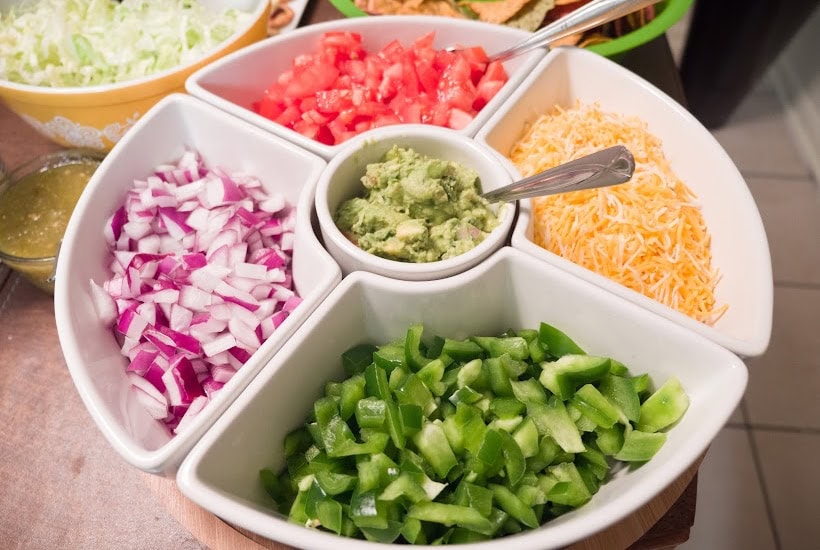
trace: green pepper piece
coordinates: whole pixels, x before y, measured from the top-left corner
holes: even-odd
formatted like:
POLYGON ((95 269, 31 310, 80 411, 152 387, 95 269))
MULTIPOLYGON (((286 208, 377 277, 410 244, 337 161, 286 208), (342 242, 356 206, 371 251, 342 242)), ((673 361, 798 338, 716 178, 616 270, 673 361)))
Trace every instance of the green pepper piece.
POLYGON ((377 351, 377 347, 371 344, 360 344, 345 351, 341 356, 343 368, 348 376, 363 373, 364 369, 373 362, 373 353, 377 351))
POLYGON ((612 358, 611 361, 610 374, 617 376, 624 377, 630 377, 631 375, 628 368, 622 363, 612 358))
POLYGON ((591 464, 588 463, 584 464, 579 464, 575 466, 590 495, 593 495, 598 492, 601 482, 599 478, 599 473, 595 471, 596 467, 591 464))
POLYGON ((534 363, 539 363, 543 361, 547 358, 547 353, 544 347, 541 343, 537 337, 532 340, 528 341, 528 349, 530 360, 534 363))
POLYGON ((549 354, 555 357, 561 357, 568 354, 574 354, 581 355, 585 354, 584 350, 581 348, 570 338, 566 334, 546 323, 542 322, 539 328, 539 341, 549 354))
POLYGON ((546 403, 547 397, 543 386, 535 379, 529 378, 521 381, 511 380, 510 383, 513 393, 518 401, 525 403, 532 401, 546 403))
POLYGON ((294 455, 298 453, 303 453, 305 449, 310 446, 312 439, 307 429, 302 427, 288 433, 284 439, 284 454, 286 458, 294 455))
POLYGON ((459 527, 452 528, 452 532, 447 542, 448 545, 452 545, 463 544, 473 542, 479 542, 489 540, 491 539, 491 535, 483 534, 473 530, 459 527))
POLYGON ((510 487, 516 486, 522 478, 526 469, 526 465, 525 458, 521 449, 515 439, 509 433, 502 431, 497 431, 501 438, 505 469, 507 474, 507 479, 510 487))
POLYGON ((600 427, 590 418, 582 413, 580 408, 578 408, 572 400, 565 402, 565 405, 570 418, 575 422, 577 428, 582 432, 593 432, 600 427))
MULTIPOLYGON (((541 489, 536 486, 522 485, 515 492, 516 496, 527 506, 534 507, 541 504, 545 504, 547 501, 546 494, 541 489)), ((537 518, 540 514, 536 513, 537 518)))
POLYGON ((493 493, 494 499, 502 509, 512 517, 531 528, 535 528, 539 525, 538 520, 532 508, 523 503, 519 498, 506 487, 498 484, 489 484, 488 487, 493 493))
POLYGON ((357 476, 325 470, 315 472, 315 480, 326 494, 331 495, 337 495, 353 489, 358 481, 357 476))
POLYGON ((405 518, 404 524, 402 525, 400 533, 403 538, 410 544, 425 544, 427 540, 421 523, 418 519, 412 518, 405 518))
POLYGON ((608 429, 600 429, 596 430, 597 435, 596 444, 601 451, 603 453, 608 456, 612 456, 618 453, 622 448, 624 441, 624 426, 617 424, 608 429))
POLYGON ((398 476, 398 465, 389 457, 383 453, 377 453, 366 457, 364 455, 357 460, 356 467, 358 474, 358 491, 369 491, 387 486, 390 482, 398 476))
POLYGON ((515 335, 522 338, 529 343, 530 342, 538 338, 538 331, 534 329, 525 329, 527 328, 516 331, 515 335))
POLYGON ((380 429, 384 428, 386 417, 386 404, 384 400, 373 397, 367 397, 357 402, 355 412, 356 421, 361 428, 373 428, 380 429))
POLYGON ((452 404, 456 405, 461 402, 469 404, 473 404, 485 397, 480 393, 467 386, 463 386, 450 395, 448 399, 452 404))
POLYGON ((651 383, 651 379, 648 374, 640 374, 642 375, 635 376, 631 378, 635 392, 639 394, 639 397, 646 392, 650 391, 651 383))
POLYGON ((539 380, 546 388, 563 400, 569 400, 574 393, 576 388, 584 384, 595 382, 608 373, 610 366, 609 358, 586 355, 565 354, 555 361, 541 363, 542 370, 539 380))
POLYGON ((322 438, 322 432, 317 422, 309 422, 306 426, 308 432, 311 438, 313 443, 321 449, 324 449, 324 444, 322 438))
POLYGON ((493 526, 491 522, 475 509, 464 506, 434 502, 424 502, 412 505, 407 511, 408 517, 449 526, 456 525, 480 533, 489 535, 493 534, 493 526))
POLYGON ((386 371, 373 364, 365 368, 364 374, 365 380, 365 392, 368 397, 373 397, 387 401, 391 394, 389 386, 387 382, 386 371))
POLYGON ((422 428, 424 417, 422 409, 419 405, 413 404, 402 404, 398 407, 404 434, 410 436, 416 433, 422 428))
POLYGON ((422 487, 407 473, 402 473, 397 478, 387 485, 378 497, 382 501, 392 501, 402 497, 413 503, 430 500, 422 487))
POLYGON ((520 401, 514 398, 507 398, 500 397, 493 399, 490 403, 490 410, 492 414, 499 418, 509 418, 519 416, 526 411, 526 405, 520 401))
MULTIPOLYGON (((328 456, 339 457, 359 455, 369 455, 383 452, 390 440, 390 436, 386 433, 382 432, 374 432, 369 434, 364 442, 358 443, 352 440, 344 440, 334 446, 334 452, 328 456)), ((364 435, 360 434, 364 440, 364 435)))
POLYGON ((476 454, 481 461, 488 465, 493 465, 498 461, 501 456, 502 450, 502 442, 503 442, 500 431, 493 429, 486 429, 484 432, 484 438, 476 454))
POLYGON ((445 338, 443 343, 442 352, 453 358, 457 361, 468 361, 482 357, 484 353, 483 348, 471 340, 456 340, 445 338))
POLYGON ((357 374, 344 381, 341 385, 339 408, 341 418, 346 421, 355 413, 357 403, 365 397, 365 379, 363 375, 357 374))
POLYGON ((656 432, 676 422, 683 416, 689 405, 689 399, 680 382, 675 376, 669 379, 640 406, 640 414, 637 429, 644 432, 656 432))
POLYGON ((401 386, 408 375, 408 372, 401 368, 394 368, 388 376, 388 385, 390 389, 394 391, 401 386))
POLYGON ((421 454, 433 468, 437 475, 441 478, 446 478, 447 474, 458 463, 443 429, 438 423, 427 422, 418 433, 413 436, 413 441, 421 454))
POLYGON ((521 361, 525 360, 529 358, 529 350, 527 342, 521 337, 516 336, 506 337, 489 337, 475 336, 470 339, 477 344, 493 358, 498 358, 507 353, 513 359, 521 361))
POLYGON ((630 462, 644 462, 652 458, 663 445, 666 440, 667 434, 659 432, 653 433, 649 433, 637 430, 627 428, 623 445, 618 453, 614 455, 614 459, 630 462))
POLYGON ((305 525, 310 519, 306 513, 305 508, 307 497, 307 491, 300 491, 295 498, 288 513, 289 520, 298 524, 305 525))
POLYGON ((427 358, 433 359, 438 358, 443 354, 443 347, 446 339, 440 336, 434 336, 430 345, 427 349, 425 354, 427 358))
POLYGON ((587 502, 592 496, 576 467, 571 461, 550 466, 548 470, 549 474, 559 481, 547 494, 547 498, 552 502, 569 506, 577 507, 587 502))
POLYGON ((290 491, 286 484, 283 484, 279 477, 271 470, 267 468, 265 468, 259 471, 260 480, 264 489, 271 498, 278 503, 284 502, 287 498, 290 491))
POLYGON ((359 529, 365 528, 386 529, 388 526, 388 520, 386 507, 386 503, 377 499, 377 490, 361 491, 357 488, 351 496, 349 511, 349 516, 359 529))
POLYGON ((341 504, 331 499, 327 499, 318 503, 317 508, 317 518, 322 527, 330 531, 340 534, 342 529, 343 517, 342 508, 341 504))
POLYGON ((390 373, 395 369, 407 370, 407 365, 405 357, 404 345, 397 345, 389 344, 379 347, 373 354, 373 362, 379 367, 390 373))
POLYGON ((406 363, 411 371, 417 371, 431 361, 431 360, 424 356, 420 348, 422 342, 421 339, 423 331, 423 325, 419 324, 415 324, 410 326, 406 334, 404 350, 406 363))
POLYGON ((442 396, 446 390, 446 385, 442 380, 445 369, 445 365, 441 358, 437 358, 429 361, 428 363, 418 369, 416 374, 425 384, 434 396, 442 396))
POLYGON ((318 512, 317 508, 319 503, 327 499, 327 495, 322 489, 320 485, 316 482, 315 477, 306 494, 305 507, 305 512, 308 517, 315 520, 318 516, 318 512))
POLYGON ((464 364, 457 372, 457 378, 456 385, 460 388, 468 385, 476 388, 481 391, 486 388, 487 383, 486 374, 483 369, 483 361, 480 359, 473 359, 464 364))
POLYGON ((486 368, 490 387, 496 396, 501 397, 513 397, 514 395, 510 381, 510 379, 499 358, 490 358, 483 361, 486 368))
POLYGON ((578 408, 581 412, 598 426, 602 428, 610 428, 619 420, 619 410, 608 400, 591 384, 586 384, 576 391, 571 400, 574 406, 578 408))
POLYGON ((523 416, 515 416, 517 417, 503 418, 504 419, 497 418, 493 419, 488 425, 488 427, 504 431, 508 433, 512 433, 524 420, 523 416))
POLYGON ((369 541, 389 544, 396 540, 400 534, 403 523, 401 521, 391 520, 387 520, 387 527, 383 528, 361 527, 361 531, 365 538, 369 541))
POLYGON ((325 384, 325 388, 324 393, 325 397, 333 397, 338 398, 341 394, 341 383, 332 381, 325 384))
POLYGON ((478 511, 482 516, 487 517, 491 514, 493 498, 492 492, 488 489, 462 480, 455 492, 453 496, 454 504, 470 507, 478 511))
POLYGON ((634 385, 630 379, 614 375, 611 373, 603 376, 598 386, 600 393, 618 407, 624 417, 618 419, 625 424, 627 421, 638 422, 640 414, 640 402, 638 394, 635 390, 634 385))
POLYGON ((551 436, 563 450, 569 453, 582 452, 585 448, 575 423, 571 420, 563 403, 558 397, 552 395, 547 403, 529 402, 527 406, 528 415, 532 418, 540 434, 551 436))
POLYGON ((388 428, 388 432, 393 443, 398 449, 404 448, 406 442, 405 429, 403 425, 399 407, 391 398, 386 401, 386 423, 388 428))
POLYGON ((420 406, 426 416, 430 416, 435 411, 437 407, 432 394, 422 380, 415 374, 410 374, 405 379, 401 385, 395 391, 396 400, 401 404, 415 404, 420 406))
POLYGON ((595 476, 600 481, 606 477, 610 467, 603 452, 590 446, 584 452, 577 455, 579 465, 582 464, 586 466, 595 476))
POLYGON ((524 419, 514 431, 512 437, 518 445, 524 458, 529 458, 538 454, 539 446, 539 436, 536 425, 530 417, 524 419))

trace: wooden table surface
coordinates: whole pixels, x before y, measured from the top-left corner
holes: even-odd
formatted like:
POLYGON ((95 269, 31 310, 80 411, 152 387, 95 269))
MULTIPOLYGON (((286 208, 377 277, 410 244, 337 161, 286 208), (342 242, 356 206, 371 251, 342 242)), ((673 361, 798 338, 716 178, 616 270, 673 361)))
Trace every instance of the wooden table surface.
MULTIPOLYGON (((90 418, 73 386, 59 347, 51 298, 0 264, 0 547, 25 549, 76 548, 101 549, 276 548, 283 547, 235 530, 181 496, 171 480, 145 475, 124 462, 107 443, 90 418)), ((670 548, 686 540, 694 519, 697 485, 697 463, 668 488, 634 515, 573 548, 670 548)), ((684 100, 680 81, 665 36, 627 54, 620 62, 680 101, 684 100)), ((0 104, 0 161, 10 169, 33 157, 58 149, 0 104)), ((305 24, 339 17, 327 2, 314 0, 302 20, 305 24)))

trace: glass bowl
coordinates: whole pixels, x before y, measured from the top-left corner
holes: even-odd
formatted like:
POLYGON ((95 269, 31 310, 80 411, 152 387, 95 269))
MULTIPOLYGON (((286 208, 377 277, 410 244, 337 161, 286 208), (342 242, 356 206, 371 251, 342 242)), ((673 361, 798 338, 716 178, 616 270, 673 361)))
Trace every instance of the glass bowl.
POLYGON ((53 293, 53 278, 58 250, 68 221, 80 195, 104 156, 104 153, 83 149, 68 149, 34 158, 4 176, 0 166, 0 261, 46 292, 53 293))

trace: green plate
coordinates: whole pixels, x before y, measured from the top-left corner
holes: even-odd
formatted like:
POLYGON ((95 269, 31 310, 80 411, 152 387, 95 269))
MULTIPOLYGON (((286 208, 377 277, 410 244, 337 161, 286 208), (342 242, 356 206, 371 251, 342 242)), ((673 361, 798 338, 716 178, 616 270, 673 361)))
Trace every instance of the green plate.
MULTIPOLYGON (((586 47, 591 51, 607 57, 614 58, 636 47, 646 43, 663 34, 684 15, 694 0, 663 0, 656 5, 658 13, 654 19, 646 25, 634 31, 608 42, 586 47)), ((359 17, 369 15, 357 7, 352 0, 329 0, 332 5, 341 13, 347 17, 359 17)))

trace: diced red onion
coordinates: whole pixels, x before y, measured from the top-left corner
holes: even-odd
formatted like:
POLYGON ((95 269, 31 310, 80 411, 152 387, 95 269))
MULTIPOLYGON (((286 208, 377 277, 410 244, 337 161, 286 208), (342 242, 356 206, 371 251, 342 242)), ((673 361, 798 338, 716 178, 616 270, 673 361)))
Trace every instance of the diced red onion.
POLYGON ((126 371, 137 397, 153 417, 162 420, 174 433, 184 430, 301 301, 293 290, 290 268, 295 212, 282 195, 268 195, 259 179, 247 174, 207 168, 198 153, 188 150, 175 165, 160 165, 147 178, 135 180, 121 207, 116 210, 102 231, 112 250, 111 277, 100 286, 92 281, 91 291, 97 313, 104 323, 113 326, 115 338, 129 361, 126 371))

